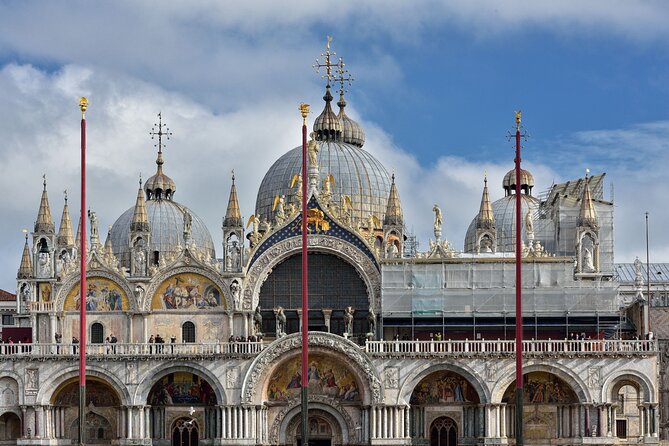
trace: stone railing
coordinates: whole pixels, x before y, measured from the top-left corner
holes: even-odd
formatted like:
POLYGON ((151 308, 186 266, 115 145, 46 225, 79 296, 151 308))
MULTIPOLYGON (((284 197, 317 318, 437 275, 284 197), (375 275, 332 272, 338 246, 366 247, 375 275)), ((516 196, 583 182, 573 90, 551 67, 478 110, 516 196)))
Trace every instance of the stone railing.
MULTIPOLYGON (((161 344, 145 343, 87 344, 86 356, 90 358, 107 359, 119 359, 127 357, 180 357, 187 358, 216 357, 222 356, 227 357, 254 357, 270 344, 262 342, 239 342, 235 343, 165 343, 161 344)), ((12 357, 26 357, 31 359, 60 357, 67 358, 76 358, 79 354, 80 344, 72 344, 53 343, 45 344, 41 343, 25 344, 14 343, 16 344, 0 344, 0 354, 3 358, 12 357)))
MULTIPOLYGON (((363 349, 372 356, 406 357, 411 356, 423 357, 438 356, 510 356, 515 354, 515 340, 456 340, 434 341, 368 341, 363 349)), ((624 355, 656 355, 658 350, 657 342, 653 340, 581 340, 577 341, 549 340, 523 340, 523 356, 575 356, 624 355)))
POLYGON ((53 311, 54 305, 53 301, 42 302, 44 301, 28 301, 28 310, 32 312, 49 312, 53 311))

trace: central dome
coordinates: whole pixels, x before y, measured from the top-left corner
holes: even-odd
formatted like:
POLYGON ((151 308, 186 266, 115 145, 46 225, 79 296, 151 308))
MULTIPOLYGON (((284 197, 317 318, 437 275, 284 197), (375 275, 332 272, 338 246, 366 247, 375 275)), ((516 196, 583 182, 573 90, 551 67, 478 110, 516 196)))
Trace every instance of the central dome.
MULTIPOLYGON (((342 195, 348 195, 352 202, 352 219, 366 221, 371 213, 383 221, 390 191, 391 179, 389 174, 382 164, 370 154, 362 149, 346 142, 319 141, 319 164, 320 184, 322 185, 327 175, 332 174, 335 180, 333 200, 339 204, 342 195)), ((295 196, 295 188, 290 188, 293 177, 302 171, 302 146, 294 148, 278 159, 270 168, 263 179, 258 192, 255 210, 256 215, 268 220, 273 216, 272 209, 274 198, 278 195, 286 195, 286 203, 297 203, 295 196)))

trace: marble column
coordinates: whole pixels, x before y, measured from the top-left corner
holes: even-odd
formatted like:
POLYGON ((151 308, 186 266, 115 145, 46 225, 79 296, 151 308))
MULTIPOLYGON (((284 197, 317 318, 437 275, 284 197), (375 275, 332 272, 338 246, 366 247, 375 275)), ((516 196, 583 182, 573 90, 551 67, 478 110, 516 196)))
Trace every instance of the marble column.
MULTIPOLYGON (((50 320, 49 329, 50 327, 50 338, 49 342, 53 344, 55 343, 55 338, 57 322, 55 313, 51 313, 49 318, 50 320)), ((54 353, 56 352, 52 352, 50 353, 54 353)))
POLYGON ((143 319, 143 343, 147 343, 149 338, 148 329, 148 317, 147 313, 142 315, 143 319))
POLYGON ((331 309, 321 309, 322 313, 324 317, 324 321, 325 325, 327 328, 327 332, 331 332, 331 315, 333 310, 331 309))

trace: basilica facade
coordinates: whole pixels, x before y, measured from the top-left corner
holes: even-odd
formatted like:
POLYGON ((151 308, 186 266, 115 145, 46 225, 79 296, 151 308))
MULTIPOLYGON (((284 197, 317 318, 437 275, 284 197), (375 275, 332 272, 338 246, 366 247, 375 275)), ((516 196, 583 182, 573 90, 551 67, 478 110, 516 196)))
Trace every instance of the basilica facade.
POLYGON ((263 177, 252 217, 242 219, 233 177, 223 225, 222 257, 218 258, 208 227, 192 210, 175 200, 177 187, 162 153, 163 123, 159 120, 156 174, 139 186, 134 204, 121 214, 106 235, 99 234, 96 213, 89 211, 86 299, 79 292, 79 245, 66 198, 58 227, 54 223, 45 180, 33 233, 27 237, 17 276, 17 320, 25 335, 21 342, 0 344, 0 443, 30 445, 61 445, 78 441, 78 345, 80 305, 87 306, 87 353, 86 444, 223 445, 299 445, 301 433, 301 224, 307 218, 309 261, 309 421, 310 445, 434 445, 515 444, 515 194, 517 181, 521 183, 524 326, 524 436, 526 444, 637 444, 660 443, 657 343, 648 334, 648 311, 642 300, 622 299, 614 273, 613 203, 604 199, 604 173, 553 186, 535 197, 532 173, 509 171, 502 183, 503 196, 493 202, 487 181, 483 181, 480 206, 461 245, 444 237, 440 206, 434 205, 434 236, 425 251, 418 250, 407 231, 395 177, 364 148, 364 129, 347 115, 343 87, 335 104, 328 81, 323 111, 315 120, 309 140, 308 176, 301 177, 302 146, 281 156, 263 177), (299 212, 302 182, 308 182, 308 215, 299 212))

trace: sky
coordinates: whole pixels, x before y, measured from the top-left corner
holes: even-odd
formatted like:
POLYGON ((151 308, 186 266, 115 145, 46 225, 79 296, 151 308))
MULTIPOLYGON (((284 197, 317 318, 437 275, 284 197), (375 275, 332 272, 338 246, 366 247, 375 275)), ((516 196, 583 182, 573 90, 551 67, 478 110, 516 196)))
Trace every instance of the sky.
POLYGON ((522 110, 524 127, 530 136, 523 146, 523 166, 534 174, 537 193, 558 182, 582 177, 586 171, 608 174, 604 197, 615 203, 615 262, 629 262, 646 256, 645 213, 649 213, 650 262, 669 262, 669 236, 662 223, 669 220, 666 179, 669 158, 669 9, 664 1, 447 1, 287 1, 223 2, 212 0, 169 2, 142 0, 106 1, 0 1, 0 288, 14 292, 23 243, 22 229, 33 230, 45 173, 54 223, 59 225, 65 188, 73 211, 79 205, 79 96, 88 96, 88 202, 100 221, 100 233, 135 202, 140 173, 145 179, 155 172, 156 149, 149 133, 160 111, 173 134, 164 152, 165 171, 178 184, 175 198, 205 220, 221 257, 221 220, 225 212, 234 168, 243 217, 252 215, 260 180, 275 160, 301 142, 299 102, 312 103, 311 123, 323 108, 324 82, 311 66, 325 49, 326 36, 333 36, 332 47, 355 78, 347 93, 347 112, 366 130, 365 148, 395 174, 408 229, 426 249, 432 228, 432 205, 438 202, 444 213, 443 236, 461 250, 466 229, 479 208, 484 172, 488 174, 492 201, 503 196, 502 178, 513 166, 514 148, 505 136, 514 127, 514 110, 522 110))

